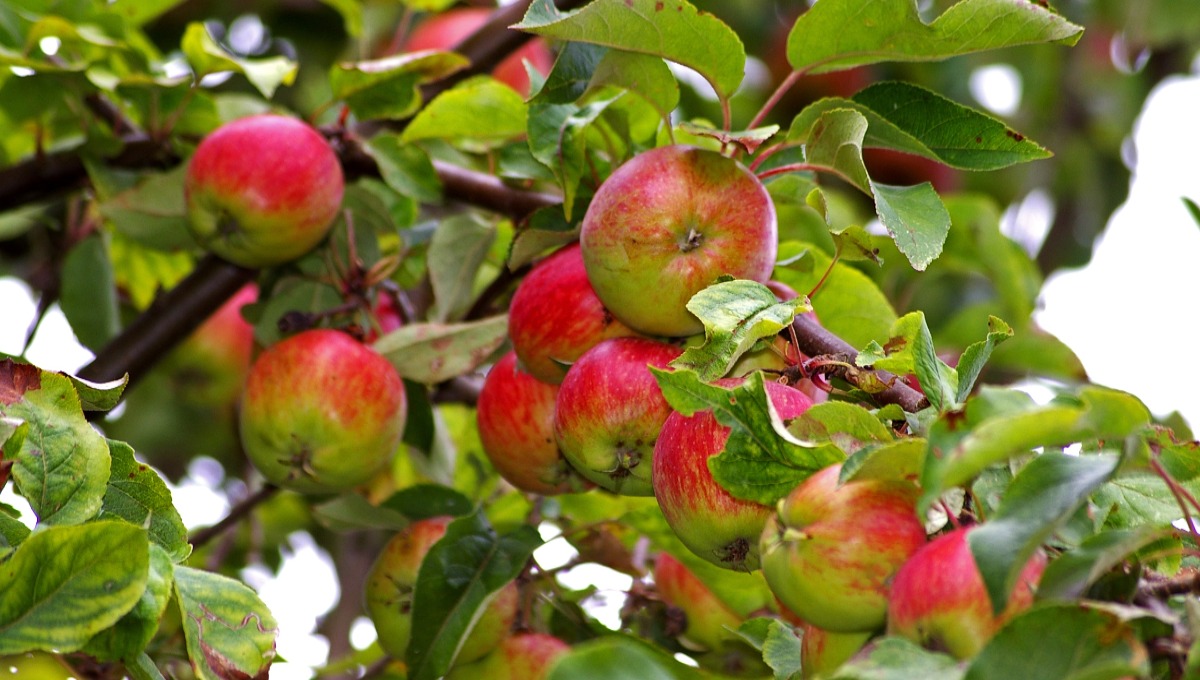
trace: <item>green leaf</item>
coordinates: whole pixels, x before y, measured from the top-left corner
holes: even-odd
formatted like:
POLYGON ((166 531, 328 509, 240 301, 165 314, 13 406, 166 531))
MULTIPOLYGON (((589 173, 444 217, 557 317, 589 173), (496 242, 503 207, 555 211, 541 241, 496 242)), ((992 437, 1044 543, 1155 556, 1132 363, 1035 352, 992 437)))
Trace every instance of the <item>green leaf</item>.
POLYGON ((733 280, 713 284, 695 294, 687 304, 687 309, 700 319, 704 327, 705 339, 703 345, 690 347, 670 364, 675 368, 696 371, 702 380, 708 381, 723 377, 741 356, 763 338, 772 338, 789 325, 797 314, 810 311, 811 307, 803 297, 781 303, 770 289, 758 282, 746 280, 733 280))
POLYGON ((696 670, 685 666, 637 639, 620 635, 605 635, 571 647, 570 651, 553 664, 546 680, 631 680, 692 680, 707 677, 696 670))
POLYGON ((71 248, 63 265, 60 304, 80 342, 92 350, 99 350, 120 331, 120 324, 113 268, 103 236, 97 235, 84 239, 71 248))
MULTIPOLYGON (((524 265, 532 263, 540 254, 578 240, 579 224, 567 221, 562 204, 540 208, 535 211, 518 230, 513 239, 508 258, 508 267, 511 272, 524 265)), ((573 212, 578 219, 581 211, 577 209, 573 212)))
MULTIPOLYGON (((142 245, 156 250, 169 251, 193 249, 195 242, 188 230, 183 188, 183 181, 188 165, 182 164, 166 172, 147 173, 141 176, 129 187, 106 197, 98 204, 100 212, 113 226, 116 231, 142 245)), ((88 168, 93 177, 100 171, 94 171, 88 168)))
POLYGON ((1118 463, 1117 456, 1101 455, 1075 456, 1047 452, 1036 457, 1023 467, 1010 484, 997 511, 987 522, 974 528, 967 537, 996 614, 1003 611, 1025 565, 1041 544, 1085 502, 1090 494, 1104 483, 1115 473, 1118 463))
POLYGON ((175 601, 180 611, 188 655, 199 680, 225 680, 229 678, 265 678, 275 655, 275 642, 278 631, 276 622, 266 606, 247 585, 219 574, 179 565, 175 570, 174 581, 175 601))
POLYGON ((646 100, 664 121, 669 121, 670 115, 679 103, 680 93, 678 82, 664 61, 659 57, 620 50, 608 50, 596 67, 588 84, 589 92, 611 85, 633 92, 646 100))
POLYGON ((467 312, 475 298, 478 273, 496 239, 496 228, 469 212, 448 217, 440 222, 432 237, 427 256, 428 269, 436 304, 429 321, 443 322, 460 318, 467 312))
POLYGON ((360 37, 363 27, 363 6, 360 0, 319 0, 324 4, 334 9, 342 18, 347 34, 352 37, 360 37))
POLYGON ((283 56, 258 59, 238 58, 228 52, 214 40, 203 23, 193 22, 188 25, 181 42, 181 48, 192 69, 197 81, 209 74, 230 71, 243 74, 263 96, 269 99, 280 85, 290 85, 294 81, 298 68, 297 63, 283 56))
POLYGON ((107 411, 113 409, 120 401, 129 380, 128 374, 116 380, 101 382, 94 382, 64 373, 70 379, 81 401, 81 408, 85 411, 107 411))
POLYGON ((565 219, 571 222, 577 196, 578 188, 587 164, 585 157, 585 132, 596 120, 617 98, 610 98, 590 102, 586 105, 534 103, 530 106, 528 124, 528 145, 533 156, 553 173, 563 191, 563 208, 565 219))
POLYGON ((869 123, 863 115, 851 109, 838 109, 823 113, 812 125, 805 147, 805 160, 808 164, 828 169, 864 193, 871 194, 870 180, 862 158, 862 146, 869 123))
POLYGON ((965 349, 961 355, 956 367, 958 385, 955 399, 955 403, 964 403, 970 394, 979 375, 994 349, 1000 343, 1012 337, 1014 331, 1002 320, 993 316, 989 316, 989 329, 986 339, 972 344, 965 349))
POLYGON ((712 86, 720 98, 727 99, 736 91, 744 76, 745 49, 736 33, 712 14, 698 11, 694 6, 682 0, 595 0, 577 11, 565 13, 559 11, 550 0, 534 0, 523 20, 513 28, 560 40, 582 42, 660 57, 690 67, 702 75, 712 86))
POLYGON ((894 437, 890 429, 868 410, 859 405, 846 402, 830 401, 814 405, 789 424, 788 431, 798 439, 813 442, 830 442, 849 455, 868 445, 892 441, 894 437))
POLYGON ((932 91, 906 82, 886 82, 873 85, 857 93, 852 99, 826 98, 809 105, 794 118, 789 131, 789 142, 807 143, 816 120, 828 111, 851 109, 864 116, 868 124, 862 144, 866 147, 891 149, 935 160, 955 168, 980 171, 1001 169, 1019 163, 1046 158, 1052 155, 1040 145, 1008 127, 1005 123, 983 112, 963 106, 932 91))
POLYGON ((125 662, 125 668, 129 673, 132 680, 166 680, 157 667, 154 662, 147 653, 141 652, 133 660, 125 662))
POLYGON ((474 511, 474 504, 462 493, 450 487, 434 484, 416 484, 396 492, 380 505, 385 508, 393 510, 412 520, 416 520, 445 515, 464 516, 474 511))
POLYGON ((94 522, 77 526, 46 527, 29 536, 0 567, 0 580, 5 586, 0 592, 0 654, 12 654, 38 649, 69 652, 78 650, 94 635, 114 624, 137 603, 147 584, 149 564, 148 544, 144 530, 121 522, 94 522))
POLYGON ((442 187, 441 182, 428 155, 419 146, 403 143, 398 135, 383 133, 375 136, 365 142, 363 148, 378 164, 382 178, 387 185, 399 193, 427 204, 438 204, 442 202, 442 187))
POLYGON ((954 5, 928 25, 921 21, 915 4, 910 0, 834 0, 822 6, 815 5, 797 19, 788 37, 787 50, 788 61, 794 69, 815 73, 829 72, 882 61, 930 61, 986 50, 1033 43, 1056 42, 1072 45, 1078 40, 1084 30, 1036 3, 1005 0, 965 0, 954 5))
POLYGON ((468 66, 469 62, 466 58, 453 52, 437 51, 419 51, 372 60, 353 62, 339 62, 330 68, 329 81, 334 98, 343 100, 360 119, 389 118, 399 119, 411 116, 420 108, 422 100, 419 90, 421 84, 443 78, 468 66))
MULTIPOLYGON (((1129 529, 1144 526, 1165 527, 1184 515, 1180 505, 1162 478, 1155 474, 1124 474, 1105 485, 1094 494, 1093 501, 1104 518, 1106 526, 1119 529, 1129 529)), ((1189 491, 1197 491, 1196 484, 1187 484, 1189 491)))
POLYGON ((1189 214, 1197 225, 1200 225, 1200 206, 1190 198, 1184 197, 1182 199, 1189 214))
POLYGON ((444 92, 425 105, 403 132, 400 140, 407 142, 427 139, 470 140, 481 143, 498 143, 519 137, 526 132, 527 107, 520 94, 508 86, 489 78, 479 77, 468 81, 451 90, 444 92))
POLYGON ((508 535, 498 535, 487 522, 482 511, 452 522, 441 539, 432 547, 421 565, 413 598, 413 619, 424 623, 414 627, 406 658, 410 680, 432 679, 443 676, 451 665, 464 638, 492 595, 513 580, 521 572, 532 553, 542 542, 535 528, 527 525, 508 535))
POLYGON ((931 404, 940 411, 946 411, 958 405, 956 398, 958 378, 955 370, 938 358, 923 312, 918 311, 907 314, 896 321, 891 328, 889 340, 881 346, 877 343, 870 344, 856 359, 856 364, 861 367, 868 366, 893 372, 898 375, 915 374, 931 404))
POLYGON ((477 321, 450 324, 436 323, 412 324, 396 330, 378 339, 373 347, 392 363, 403 377, 419 382, 432 384, 468 373, 484 363, 500 346, 507 337, 507 316, 502 315, 477 321))
POLYGON ((80 402, 70 379, 65 376, 4 360, 0 365, 0 415, 21 420, 28 424, 27 435, 14 462, 12 477, 20 494, 26 498, 42 524, 78 524, 93 518, 100 509, 109 476, 110 456, 106 441, 84 418, 80 402))
POLYGON ((968 666, 964 680, 1010 680, 1014 678, 1033 680, 1106 680, 1124 677, 1150 677, 1150 661, 1147 652, 1131 626, 1112 613, 1093 608, 1083 607, 1076 603, 1037 606, 1013 619, 1000 630, 968 666))
POLYGON ((180 516, 173 504, 171 492, 155 470, 136 461, 133 449, 126 443, 108 439, 109 448, 112 459, 110 477, 99 518, 118 518, 148 530, 150 539, 164 550, 174 562, 182 562, 191 552, 186 529, 180 516))
POLYGON ((172 588, 174 566, 171 557, 157 545, 151 543, 149 553, 148 581, 135 606, 111 627, 104 630, 88 641, 83 651, 103 661, 125 661, 138 658, 157 632, 160 620, 169 602, 172 588))
POLYGON ((115 230, 111 235, 110 252, 118 288, 127 294, 133 306, 140 311, 146 310, 159 292, 173 287, 195 268, 195 259, 190 251, 194 248, 194 241, 189 242, 188 249, 170 253, 154 249, 122 234, 115 230))
POLYGON ((940 255, 951 225, 950 216, 930 182, 912 186, 892 186, 871 182, 871 189, 874 196, 877 214, 900 250, 907 258, 915 270, 922 271, 940 255))
POLYGON ((923 465, 928 445, 926 440, 916 437, 911 437, 864 447, 850 456, 843 465, 840 478, 843 483, 848 481, 870 479, 894 480, 918 478, 923 465))
POLYGON ((738 387, 728 389, 705 383, 692 371, 664 371, 651 367, 665 398, 673 409, 688 417, 700 410, 711 409, 719 423, 731 428, 724 450, 708 460, 709 468, 718 484, 735 497, 771 506, 814 472, 844 459, 844 454, 833 444, 814 444, 797 440, 788 433, 773 408, 769 408, 761 373, 753 373, 738 387))
POLYGON ((763 660, 774 672, 775 678, 791 678, 801 670, 801 641, 792 627, 779 620, 773 620, 762 646, 762 654, 763 660))
POLYGON ((955 659, 947 655, 926 650, 905 638, 885 637, 876 642, 865 655, 860 655, 843 665, 830 676, 830 680, 911 680, 918 677, 924 680, 961 680, 963 672, 955 659))
POLYGON ((1039 582, 1037 595, 1040 600, 1075 600, 1084 596, 1088 587, 1110 570, 1123 563, 1138 551, 1156 541, 1170 536, 1171 532, 1160 527, 1141 526, 1125 530, 1109 530, 1088 538, 1079 546, 1060 555, 1048 565, 1039 582))

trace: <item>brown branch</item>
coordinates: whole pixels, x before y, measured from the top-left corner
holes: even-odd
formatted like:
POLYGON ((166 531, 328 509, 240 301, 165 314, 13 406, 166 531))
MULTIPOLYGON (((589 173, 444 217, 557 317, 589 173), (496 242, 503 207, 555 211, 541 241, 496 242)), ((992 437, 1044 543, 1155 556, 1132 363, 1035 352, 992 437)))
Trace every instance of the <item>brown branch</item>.
POLYGON ((234 506, 227 515, 214 525, 197 530, 189 538, 189 542, 193 547, 198 549, 230 528, 259 505, 270 498, 281 489, 276 486, 267 484, 251 495, 243 499, 234 506))

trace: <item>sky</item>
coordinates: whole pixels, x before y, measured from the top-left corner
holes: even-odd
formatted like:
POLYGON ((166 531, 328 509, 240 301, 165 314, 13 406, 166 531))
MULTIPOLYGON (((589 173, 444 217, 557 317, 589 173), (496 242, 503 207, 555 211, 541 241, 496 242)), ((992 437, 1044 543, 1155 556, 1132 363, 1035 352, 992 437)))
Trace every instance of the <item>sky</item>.
MULTIPOLYGON (((1194 125, 1195 112, 1200 110, 1200 77, 1173 77, 1162 83, 1151 95, 1132 135, 1137 159, 1129 198, 1113 216, 1087 267, 1055 274, 1044 285, 1036 321, 1074 348, 1094 382, 1130 392, 1143 400, 1156 416, 1178 409, 1194 428, 1200 428, 1200 371, 1191 355, 1200 339, 1200 226, 1190 217, 1181 199, 1187 196, 1200 203, 1200 175, 1193 170, 1200 153, 1200 128, 1194 125)), ((276 575, 250 566, 241 576, 256 588, 281 623, 280 654, 291 662, 273 668, 272 679, 287 680, 311 677, 311 667, 323 664, 329 645, 313 634, 319 617, 335 603, 339 594, 327 554, 304 532, 291 536, 283 569, 276 575), (310 597, 293 597, 304 589, 310 597)), ((221 493, 220 467, 199 460, 187 479, 173 494, 189 528, 215 522, 229 505, 221 493)), ((63 315, 55 308, 45 319, 27 355, 31 361, 47 369, 74 372, 91 360, 92 354, 77 344, 63 315)), ((0 352, 19 353, 35 309, 27 287, 17 280, 0 278, 0 352)), ((1019 105, 1020 83, 1012 80, 1014 72, 993 69, 971 84, 982 104, 1004 116, 1019 105)), ((1049 223, 1047 197, 1035 193, 1023 203, 1017 221, 1049 223)), ((602 582, 611 594, 629 586, 614 574, 583 570, 573 577, 590 583, 602 582)), ((566 559, 561 539, 534 556, 541 561, 557 565, 566 559)), ((356 647, 369 644, 374 632, 364 618, 351 635, 356 647)), ((620 598, 610 598, 602 607, 606 620, 616 616, 620 598)), ((28 508, 7 486, 0 501, 28 508)))

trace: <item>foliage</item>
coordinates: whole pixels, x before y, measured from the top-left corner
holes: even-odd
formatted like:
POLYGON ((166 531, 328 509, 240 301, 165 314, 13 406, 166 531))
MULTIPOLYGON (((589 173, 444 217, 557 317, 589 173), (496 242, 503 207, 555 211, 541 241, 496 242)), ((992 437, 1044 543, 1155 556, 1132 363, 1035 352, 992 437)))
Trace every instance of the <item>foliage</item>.
POLYGON ((0 656, 52 650, 85 677, 267 677, 281 624, 240 576, 248 565, 278 569, 290 532, 308 531, 333 554, 343 593, 322 631, 331 641, 328 674, 436 678, 452 670, 463 641, 492 595, 514 579, 522 591, 518 626, 553 633, 573 645, 550 678, 800 677, 802 639, 757 575, 724 571, 687 552, 653 501, 594 490, 544 498, 502 481, 485 455, 473 414, 482 375, 508 348, 506 306, 530 263, 576 236, 592 195, 613 169, 643 150, 678 142, 717 150, 744 163, 767 187, 779 219, 776 280, 800 292, 783 299, 756 281, 717 280, 687 305, 705 327, 669 369, 653 371, 667 402, 684 416, 709 408, 732 434, 708 470, 732 497, 770 507, 816 470, 843 462, 842 478, 917 481, 930 535, 962 522, 982 524, 970 540, 995 612, 1001 612, 1024 562, 1039 549, 1052 555, 1034 608, 1010 620, 976 658, 961 662, 885 632, 829 677, 1193 677, 1200 619, 1195 597, 1200 446, 1185 427, 1161 425, 1134 396, 1088 383, 1073 352, 1031 320, 1043 276, 1081 260, 1121 193, 1120 141, 1154 77, 1185 65, 1200 13, 1183 2, 1082 2, 1058 9, 1026 0, 822 0, 804 13, 799 4, 669 0, 534 0, 507 6, 457 49, 394 53, 410 24, 455 4, 438 0, 254 3, 253 14, 228 16, 226 3, 171 0, 98 2, 19 1, 0 4, 0 273, 24 277, 39 295, 41 315, 56 301, 97 360, 72 377, 13 358, 0 361, 0 479, 30 504, 32 527, 0 504, 0 656), (409 406, 405 437, 392 465, 367 485, 337 496, 308 498, 264 485, 238 448, 234 398, 200 399, 199 381, 246 367, 191 360, 181 342, 235 290, 253 279, 260 297, 241 311, 260 349, 310 326, 341 328, 370 344, 404 377, 409 406), (306 118, 330 141, 349 180, 342 211, 324 244, 298 260, 262 272, 239 269, 203 254, 187 235, 182 172, 198 141, 226 121, 270 109, 306 118), (363 569, 394 531, 434 514, 458 517, 421 567, 412 610, 419 619, 405 660, 350 648, 348 623, 361 613, 363 569), (678 557, 745 622, 719 649, 697 649, 680 636, 679 611, 658 598, 645 560, 661 552, 678 557), (200 456, 216 458, 247 497, 222 524, 188 534, 168 487, 200 456), (533 556, 548 536, 563 536, 577 564, 598 563, 632 577, 618 631, 600 623, 591 588, 574 589, 533 556), (1036 260, 1001 232, 1000 209, 1047 176, 1064 209, 1036 260), (1027 105, 1010 121, 969 105, 964 73, 1002 55, 1026 80, 1027 105), (513 48, 505 27, 551 41, 557 60, 526 98, 485 71, 513 48), (1144 12, 1122 37, 1154 49, 1154 69, 1121 76, 1095 56, 1128 12, 1144 12), (785 423, 768 403, 764 380, 808 384, 829 400, 785 423), (1038 404, 1014 383, 1052 379, 1054 398, 1038 404), (712 382, 760 359, 768 366, 737 386, 712 382), (769 87, 746 75, 771 70, 769 87), (1099 119, 1100 99, 1117 112, 1099 119))

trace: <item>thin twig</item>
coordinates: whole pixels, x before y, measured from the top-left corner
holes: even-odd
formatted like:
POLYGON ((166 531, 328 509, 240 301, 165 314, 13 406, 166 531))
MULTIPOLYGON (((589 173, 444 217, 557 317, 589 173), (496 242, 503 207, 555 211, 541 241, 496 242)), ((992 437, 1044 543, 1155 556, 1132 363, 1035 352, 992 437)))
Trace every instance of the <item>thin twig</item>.
POLYGON ((270 498, 281 489, 275 485, 267 484, 232 507, 228 514, 214 525, 198 530, 188 539, 194 548, 201 547, 233 526, 259 505, 270 498))

